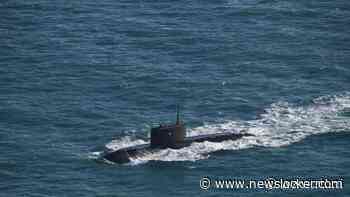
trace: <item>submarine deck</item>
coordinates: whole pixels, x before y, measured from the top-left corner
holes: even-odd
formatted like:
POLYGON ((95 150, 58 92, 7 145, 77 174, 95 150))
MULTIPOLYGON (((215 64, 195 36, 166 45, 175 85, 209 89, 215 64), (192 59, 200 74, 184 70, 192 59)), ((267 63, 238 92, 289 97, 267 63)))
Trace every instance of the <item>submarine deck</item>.
MULTIPOLYGON (((161 147, 153 147, 148 143, 146 144, 142 144, 129 147, 123 148, 116 150, 110 150, 106 151, 103 157, 104 158, 110 161, 116 162, 119 163, 125 163, 129 162, 131 157, 134 157, 145 154, 148 152, 150 152, 162 149, 161 147)), ((216 134, 211 134, 195 136, 186 137, 184 141, 168 147, 164 147, 164 148, 168 148, 179 149, 184 147, 189 146, 194 142, 202 142, 206 141, 215 142, 221 142, 227 140, 236 140, 245 136, 253 136, 252 134, 246 133, 218 133, 216 134)))
MULTIPOLYGON (((175 148, 181 148, 190 144, 194 142, 202 142, 206 141, 215 142, 219 142, 227 140, 234 140, 240 138, 244 136, 252 136, 252 134, 246 133, 233 133, 225 132, 227 133, 208 134, 204 135, 192 136, 186 137, 183 143, 179 143, 177 147, 172 147, 175 148)), ((116 150, 110 151, 107 152, 112 152, 122 150, 129 151, 140 150, 144 150, 151 149, 150 144, 148 143, 144 144, 143 144, 127 147, 116 150)))

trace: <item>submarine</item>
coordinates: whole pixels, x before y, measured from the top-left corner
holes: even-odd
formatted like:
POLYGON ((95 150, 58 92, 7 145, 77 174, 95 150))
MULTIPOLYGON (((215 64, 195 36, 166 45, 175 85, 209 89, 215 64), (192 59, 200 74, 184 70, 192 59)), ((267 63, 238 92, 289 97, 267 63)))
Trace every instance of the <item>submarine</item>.
POLYGON ((145 154, 160 150, 169 148, 174 149, 180 149, 189 146, 193 143, 198 142, 202 142, 206 141, 213 142, 220 142, 228 140, 236 140, 241 138, 245 136, 255 136, 246 132, 234 133, 226 132, 211 134, 186 137, 186 128, 184 123, 180 121, 179 112, 179 107, 177 107, 176 123, 169 125, 163 125, 161 124, 157 127, 151 128, 150 143, 127 147, 116 150, 112 150, 108 149, 102 153, 102 158, 114 163, 122 164, 130 162, 132 158, 136 158, 145 154))

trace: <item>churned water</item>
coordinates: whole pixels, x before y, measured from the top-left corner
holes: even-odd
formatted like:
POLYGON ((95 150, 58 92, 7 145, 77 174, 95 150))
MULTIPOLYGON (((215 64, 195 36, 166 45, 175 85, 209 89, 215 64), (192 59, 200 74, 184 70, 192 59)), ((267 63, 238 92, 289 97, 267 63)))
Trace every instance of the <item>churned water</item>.
POLYGON ((31 1, 3 0, 0 6, 0 196, 209 196, 350 196, 348 185, 350 164, 350 2, 345 0, 304 0, 296 1, 274 0, 165 1, 145 0, 58 1, 36 0, 31 1), (255 135, 235 141, 195 143, 180 150, 166 149, 134 158, 125 166, 99 160, 100 155, 105 148, 114 149, 146 143, 150 128, 162 122, 174 122, 176 103, 181 105, 181 115, 186 123, 189 136, 221 132, 237 132, 244 130, 255 135), (270 177, 317 179, 326 178, 343 179, 345 188, 337 190, 200 190, 199 180, 206 176, 216 178, 264 179, 270 177))

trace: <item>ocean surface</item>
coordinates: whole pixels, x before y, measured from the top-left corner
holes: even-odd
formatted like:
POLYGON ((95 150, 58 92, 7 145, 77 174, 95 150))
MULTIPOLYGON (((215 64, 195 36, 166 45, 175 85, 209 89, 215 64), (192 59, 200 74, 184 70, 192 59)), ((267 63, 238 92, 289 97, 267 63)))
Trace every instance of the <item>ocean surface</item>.
POLYGON ((1 0, 0 5, 0 197, 31 196, 36 197, 61 196, 136 196, 244 196, 350 196, 350 70, 350 1, 346 0, 200 0, 161 0, 105 0, 95 1, 1 0), (132 145, 146 143, 152 125, 175 122, 175 107, 178 103, 181 107, 181 115, 188 129, 188 135, 246 131, 256 136, 219 143, 198 143, 180 150, 167 149, 136 158, 126 165, 115 164, 99 159, 105 148, 116 149, 132 145), (241 179, 262 179, 273 177, 288 179, 343 179, 345 188, 336 190, 200 190, 199 181, 202 177, 241 179))

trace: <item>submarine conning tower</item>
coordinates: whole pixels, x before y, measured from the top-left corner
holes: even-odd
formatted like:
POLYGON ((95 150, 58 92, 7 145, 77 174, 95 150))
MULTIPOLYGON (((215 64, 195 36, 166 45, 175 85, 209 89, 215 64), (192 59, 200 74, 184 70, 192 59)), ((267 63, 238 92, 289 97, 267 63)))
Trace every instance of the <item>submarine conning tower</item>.
POLYGON ((186 129, 184 124, 180 121, 179 108, 177 105, 177 109, 176 124, 172 125, 161 125, 157 127, 151 129, 151 147, 154 148, 176 148, 182 145, 184 142, 186 134, 186 129))

